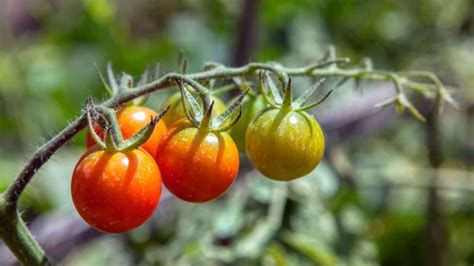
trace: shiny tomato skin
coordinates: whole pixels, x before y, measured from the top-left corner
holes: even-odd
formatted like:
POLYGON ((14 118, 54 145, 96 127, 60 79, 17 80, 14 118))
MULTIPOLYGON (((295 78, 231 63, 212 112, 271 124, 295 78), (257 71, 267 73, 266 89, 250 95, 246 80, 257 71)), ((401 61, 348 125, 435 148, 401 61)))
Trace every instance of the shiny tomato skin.
MULTIPOLYGON (((143 106, 130 106, 120 110, 118 116, 118 120, 124 139, 128 139, 134 135, 140 130, 146 126, 157 113, 151 109, 143 106)), ((156 154, 160 141, 167 129, 165 122, 161 120, 156 124, 153 132, 149 139, 140 147, 144 148, 153 158, 156 154)))
MULTIPOLYGON (((131 137, 148 124, 152 120, 150 119, 158 114, 151 109, 146 107, 140 106, 129 106, 120 110, 117 115, 120 128, 122 132, 124 139, 127 139, 131 137)), ((155 128, 151 136, 141 147, 145 149, 150 155, 155 156, 161 138, 167 129, 166 125, 161 119, 155 126, 155 128)), ((90 135, 89 131, 87 137, 87 146, 88 148, 94 145, 95 142, 90 135)), ((96 131, 100 137, 103 137, 103 133, 97 125, 96 131)))
MULTIPOLYGON (((170 125, 185 116, 184 110, 182 105, 181 96, 181 92, 176 92, 169 97, 165 102, 163 106, 165 107, 170 106, 170 108, 166 114, 162 118, 166 125, 170 125)), ((224 102, 217 97, 211 95, 211 101, 214 101, 213 114, 217 115, 223 113, 227 107, 224 102)))
POLYGON ((242 104, 242 112, 241 116, 239 120, 232 128, 230 133, 233 139, 236 144, 238 149, 240 153, 245 153, 245 144, 246 132, 248 127, 250 123, 266 106, 263 96, 259 95, 252 98, 249 95, 245 98, 242 104))
POLYGON ((160 152, 157 155, 156 159, 163 176, 163 183, 169 191, 179 198, 185 201, 197 203, 210 201, 222 195, 232 184, 237 177, 239 166, 239 156, 238 151, 231 137, 226 133, 210 132, 201 130, 192 126, 190 122, 184 117, 171 125, 162 140, 159 147, 160 152))
POLYGON ((74 170, 71 185, 71 190, 74 206, 82 218, 91 226, 99 230, 110 233, 121 233, 129 231, 145 223, 152 215, 158 204, 162 189, 160 172, 153 158, 143 148, 127 152, 118 152, 114 153, 93 147, 86 152, 79 160, 74 170))
POLYGON ((323 155, 325 146, 324 137, 322 130, 316 120, 305 112, 284 111, 277 109, 268 108, 257 116, 248 127, 246 135, 246 149, 248 157, 255 168, 265 176, 271 179, 283 181, 289 181, 305 175, 312 171, 319 163, 323 155))

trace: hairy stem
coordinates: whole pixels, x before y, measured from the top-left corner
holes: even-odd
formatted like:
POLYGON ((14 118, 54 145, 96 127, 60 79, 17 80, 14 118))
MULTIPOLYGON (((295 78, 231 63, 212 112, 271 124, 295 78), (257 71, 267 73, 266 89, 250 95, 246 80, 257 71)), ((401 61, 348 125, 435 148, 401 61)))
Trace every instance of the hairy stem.
POLYGON ((51 263, 43 250, 35 240, 22 220, 17 210, 16 209, 6 208, 6 203, 4 198, 0 196, 0 236, 6 244, 23 265, 51 265, 51 263))
POLYGON ((24 190, 31 179, 40 168, 57 150, 71 139, 75 135, 86 126, 86 116, 83 112, 83 114, 46 143, 37 150, 8 189, 5 195, 5 203, 7 209, 16 209, 16 205, 21 194, 24 190))

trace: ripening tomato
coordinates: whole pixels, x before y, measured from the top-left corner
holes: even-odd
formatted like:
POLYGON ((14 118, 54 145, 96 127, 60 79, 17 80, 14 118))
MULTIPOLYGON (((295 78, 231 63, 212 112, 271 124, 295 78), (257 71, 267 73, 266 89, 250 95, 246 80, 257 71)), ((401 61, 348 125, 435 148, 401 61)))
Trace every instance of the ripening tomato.
POLYGON ((223 194, 232 184, 237 176, 239 165, 239 156, 238 151, 231 137, 226 132, 213 132, 196 128, 187 119, 183 118, 171 125, 161 141, 156 159, 159 167, 163 176, 163 183, 174 195, 183 200, 191 202, 205 202, 216 198, 223 194))
POLYGON ((250 123, 257 115, 260 112, 266 107, 266 103, 261 95, 257 95, 256 97, 251 97, 249 96, 245 98, 242 104, 242 113, 240 118, 238 122, 232 127, 231 131, 231 135, 236 144, 238 149, 240 153, 245 153, 245 142, 246 132, 248 127, 250 123))
POLYGON ((159 201, 161 193, 161 175, 155 161, 147 152, 140 148, 129 152, 111 152, 92 147, 79 160, 73 172, 71 188, 72 198, 76 209, 82 218, 91 226, 102 231, 112 233, 122 233, 133 229, 139 226, 149 219, 155 210, 159 201))
MULTIPOLYGON (((168 98, 164 104, 165 107, 170 106, 170 108, 167 113, 163 116, 162 120, 164 121, 166 125, 170 125, 185 116, 184 110, 182 104, 181 97, 181 93, 177 92, 172 95, 168 98)), ((217 97, 211 95, 211 101, 214 101, 213 114, 219 114, 225 111, 227 107, 224 102, 217 97)))
MULTIPOLYGON (((119 125, 121 129, 124 139, 130 138, 147 125, 151 120, 154 117, 158 114, 156 112, 149 108, 141 106, 129 106, 120 110, 117 115, 118 119, 119 125)), ((167 128, 165 123, 161 119, 156 125, 154 131, 150 137, 141 147, 145 149, 150 155, 155 156, 161 138, 166 131, 167 128)), ((87 142, 88 148, 95 144, 95 142, 88 132, 87 138, 87 142)), ((96 131, 100 137, 103 137, 103 134, 99 127, 97 126, 96 131)))
POLYGON ((256 169, 269 178, 276 180, 288 181, 305 175, 312 171, 319 163, 323 155, 325 146, 323 133, 319 125, 316 120, 305 112, 286 111, 278 109, 267 109, 256 117, 249 126, 246 135, 246 149, 248 157, 256 169))

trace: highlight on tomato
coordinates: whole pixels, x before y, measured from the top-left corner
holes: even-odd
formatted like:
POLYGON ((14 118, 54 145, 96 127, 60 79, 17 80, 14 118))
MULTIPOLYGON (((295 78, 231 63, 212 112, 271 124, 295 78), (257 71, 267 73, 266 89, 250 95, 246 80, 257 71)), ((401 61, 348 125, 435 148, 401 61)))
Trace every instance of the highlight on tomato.
POLYGON ((116 117, 115 110, 93 105, 92 101, 89 97, 87 108, 87 117, 91 136, 97 144, 87 150, 77 163, 72 174, 71 189, 72 200, 77 211, 84 221, 96 229, 110 233, 121 233, 129 231, 143 224, 151 217, 159 202, 162 187, 160 171, 153 157, 146 151, 139 147, 153 135, 155 127, 166 110, 154 117, 146 125, 130 138, 124 139, 116 117), (98 124, 95 118, 103 116, 109 126, 105 129, 105 141, 97 135, 94 129, 98 124))
POLYGON ((160 143, 159 150, 155 158, 162 173, 163 183, 169 191, 177 197, 185 201, 197 203, 210 201, 220 196, 229 189, 237 176, 239 167, 239 155, 236 145, 228 133, 224 132, 234 125, 240 115, 240 106, 243 96, 239 98, 223 113, 217 116, 212 116, 213 103, 200 105, 198 99, 192 94, 188 90, 181 81, 177 81, 180 86, 186 118, 181 119, 170 125, 160 143))
POLYGON ((291 80, 289 78, 283 98, 278 94, 273 82, 272 83, 268 74, 265 73, 261 75, 261 84, 267 84, 273 87, 272 90, 273 99, 270 99, 265 90, 262 90, 262 94, 271 107, 267 108, 256 117, 250 124, 246 133, 246 152, 249 159, 255 168, 265 176, 273 180, 288 181, 301 177, 311 172, 319 163, 323 157, 325 145, 324 135, 317 121, 305 111, 319 104, 330 95, 330 91, 321 101, 307 105, 303 105, 314 90, 318 87, 320 83, 304 93, 301 97, 294 101, 292 97, 291 80))
MULTIPOLYGON (((132 105, 133 106, 127 106, 120 109, 117 116, 119 125, 124 138, 130 138, 149 123, 153 117, 157 116, 156 112, 148 107, 132 105)), ((157 151, 160 140, 168 128, 162 118, 156 125, 154 131, 150 137, 142 146, 150 155, 155 156, 157 151)), ((88 148, 96 144, 89 131, 86 136, 87 146, 88 148)), ((103 139, 103 133, 97 123, 94 127, 95 132, 103 139)))

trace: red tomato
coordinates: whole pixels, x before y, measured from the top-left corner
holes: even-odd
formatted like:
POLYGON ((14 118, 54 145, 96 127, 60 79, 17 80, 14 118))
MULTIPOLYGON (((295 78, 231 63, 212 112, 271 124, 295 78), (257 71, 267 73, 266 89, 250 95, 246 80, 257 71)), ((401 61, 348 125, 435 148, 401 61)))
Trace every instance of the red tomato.
POLYGON ((80 158, 73 172, 71 188, 72 198, 76 209, 82 218, 91 226, 102 231, 112 233, 122 233, 133 229, 141 225, 151 217, 157 206, 161 193, 161 177, 160 172, 154 160, 146 151, 139 149, 127 152, 112 152, 91 148, 80 158))
MULTIPOLYGON (((149 108, 141 106, 131 106, 121 109, 118 113, 118 120, 124 139, 130 138, 149 123, 152 117, 156 116, 158 114, 156 112, 149 108)), ((141 147, 145 149, 150 155, 155 156, 157 151, 158 146, 161 138, 166 131, 167 128, 164 122, 161 119, 156 125, 154 130, 148 141, 144 143, 141 147)), ((89 147, 93 146, 95 142, 88 132, 87 139, 87 146, 89 147)), ((97 125, 98 130, 96 131, 100 137, 103 137, 103 133, 97 125)))
POLYGON ((220 196, 230 187, 237 176, 239 165, 239 153, 231 137, 226 132, 211 132, 195 128, 185 117, 172 124, 162 139, 159 148, 159 152, 156 158, 158 165, 163 175, 163 183, 174 195, 183 200, 191 202, 207 202, 220 196))

